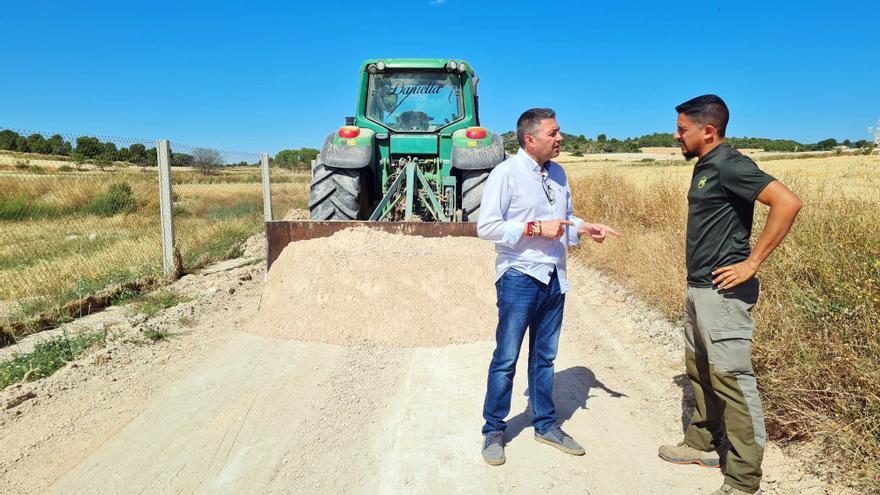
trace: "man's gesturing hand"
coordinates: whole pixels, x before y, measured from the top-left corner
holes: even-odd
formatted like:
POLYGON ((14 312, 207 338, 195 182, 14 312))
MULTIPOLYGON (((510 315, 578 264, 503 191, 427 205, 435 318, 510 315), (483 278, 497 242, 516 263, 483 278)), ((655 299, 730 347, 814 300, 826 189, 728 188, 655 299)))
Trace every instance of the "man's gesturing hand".
POLYGON ((606 238, 608 234, 618 238, 620 235, 617 231, 603 224, 593 224, 584 222, 579 226, 578 233, 579 236, 588 235, 597 243, 602 243, 606 238))
POLYGON ((751 279, 756 273, 758 268, 758 264, 748 259, 745 261, 717 269, 712 272, 715 277, 712 282, 721 289, 726 289, 734 287, 743 283, 751 279))
POLYGON ((565 231, 565 226, 573 225, 573 222, 566 220, 552 220, 548 221, 540 221, 541 236, 546 238, 557 239, 564 235, 565 231))

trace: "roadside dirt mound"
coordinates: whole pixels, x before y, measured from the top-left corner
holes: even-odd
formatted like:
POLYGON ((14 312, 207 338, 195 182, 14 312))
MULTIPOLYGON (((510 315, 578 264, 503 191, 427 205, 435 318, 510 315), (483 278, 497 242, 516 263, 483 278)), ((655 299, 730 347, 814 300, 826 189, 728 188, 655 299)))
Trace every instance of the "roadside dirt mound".
POLYGON ((346 345, 372 343, 393 347, 426 347, 493 339, 497 315, 494 294, 494 251, 490 243, 474 238, 431 238, 397 235, 362 228, 342 231, 330 237, 291 243, 281 254, 270 271, 257 319, 249 330, 260 335, 293 340, 314 341, 346 345))

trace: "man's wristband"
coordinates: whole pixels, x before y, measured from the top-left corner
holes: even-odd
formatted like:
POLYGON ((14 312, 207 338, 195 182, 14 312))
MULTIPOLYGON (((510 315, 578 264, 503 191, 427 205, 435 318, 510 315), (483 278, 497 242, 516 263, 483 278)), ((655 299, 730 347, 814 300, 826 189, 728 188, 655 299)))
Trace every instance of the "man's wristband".
POLYGON ((532 222, 527 222, 526 227, 525 234, 528 236, 541 236, 543 231, 542 228, 542 221, 530 221, 532 222))
POLYGON ((530 221, 532 222, 527 222, 526 227, 526 232, 525 232, 527 236, 540 236, 542 233, 542 222, 538 221, 530 221))

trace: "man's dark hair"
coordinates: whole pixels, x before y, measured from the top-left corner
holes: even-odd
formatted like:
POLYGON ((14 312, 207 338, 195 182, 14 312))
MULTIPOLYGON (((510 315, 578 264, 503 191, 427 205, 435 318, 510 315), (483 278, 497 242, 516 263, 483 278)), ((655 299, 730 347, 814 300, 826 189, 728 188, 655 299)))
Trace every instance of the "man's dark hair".
POLYGON ((556 115, 555 111, 549 108, 533 108, 524 112, 519 118, 517 122, 516 134, 520 147, 525 148, 525 135, 536 135, 540 127, 542 120, 549 119, 555 119, 556 115))
POLYGON ((678 113, 683 114, 695 122, 703 126, 710 124, 715 127, 719 136, 724 138, 729 118, 729 114, 728 107, 721 98, 713 94, 707 94, 689 100, 675 107, 675 109, 678 113))

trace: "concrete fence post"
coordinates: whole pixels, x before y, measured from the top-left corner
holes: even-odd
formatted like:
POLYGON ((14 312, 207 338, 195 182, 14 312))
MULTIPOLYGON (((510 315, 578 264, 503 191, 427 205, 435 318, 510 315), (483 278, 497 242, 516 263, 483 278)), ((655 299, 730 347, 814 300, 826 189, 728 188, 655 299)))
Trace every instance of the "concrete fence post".
MULTIPOLYGON (((271 186, 269 162, 267 153, 262 153, 260 158, 261 164, 262 185, 263 199, 264 222, 269 222, 273 220, 271 197, 271 186)), ((264 286, 268 281, 268 272, 269 268, 268 257, 269 240, 267 234, 265 242, 265 247, 267 255, 264 267, 264 286)), ((267 226, 263 232, 268 232, 267 226)))
POLYGON ((175 239, 172 212, 172 185, 170 165, 171 161, 171 148, 168 140, 159 140, 156 147, 159 172, 160 211, 163 249, 163 272, 166 277, 174 276, 176 269, 174 256, 175 244, 175 239))
POLYGON ((263 203, 264 221, 273 221, 271 197, 269 161, 267 153, 262 153, 260 158, 261 164, 262 183, 263 203))

